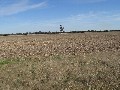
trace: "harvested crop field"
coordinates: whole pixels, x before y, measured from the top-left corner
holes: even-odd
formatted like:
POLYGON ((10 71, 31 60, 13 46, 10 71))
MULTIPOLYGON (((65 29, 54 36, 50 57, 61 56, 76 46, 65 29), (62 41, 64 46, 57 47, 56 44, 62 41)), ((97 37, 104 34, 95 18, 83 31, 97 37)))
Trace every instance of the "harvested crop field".
POLYGON ((49 34, 38 35, 16 36, 1 36, 0 39, 0 90, 119 90, 120 88, 120 32, 93 32, 95 33, 89 32, 84 32, 86 33, 62 34, 49 34))

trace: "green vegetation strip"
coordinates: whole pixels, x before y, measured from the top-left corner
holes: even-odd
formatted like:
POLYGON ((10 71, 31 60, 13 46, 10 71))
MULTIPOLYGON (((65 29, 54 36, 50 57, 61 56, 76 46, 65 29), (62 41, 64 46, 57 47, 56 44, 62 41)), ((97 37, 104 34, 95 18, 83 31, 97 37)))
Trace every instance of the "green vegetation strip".
POLYGON ((0 65, 3 65, 11 63, 11 61, 5 60, 1 60, 0 63, 0 65))
POLYGON ((2 66, 7 64, 11 64, 16 63, 21 61, 18 59, 0 59, 0 66, 2 66))

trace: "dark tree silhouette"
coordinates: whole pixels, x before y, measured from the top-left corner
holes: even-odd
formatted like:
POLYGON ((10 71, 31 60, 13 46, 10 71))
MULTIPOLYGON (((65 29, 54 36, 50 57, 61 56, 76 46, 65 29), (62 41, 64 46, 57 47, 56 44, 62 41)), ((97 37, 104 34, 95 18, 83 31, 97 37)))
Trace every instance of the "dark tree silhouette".
POLYGON ((64 27, 63 28, 61 24, 60 27, 60 32, 65 32, 63 31, 64 27))

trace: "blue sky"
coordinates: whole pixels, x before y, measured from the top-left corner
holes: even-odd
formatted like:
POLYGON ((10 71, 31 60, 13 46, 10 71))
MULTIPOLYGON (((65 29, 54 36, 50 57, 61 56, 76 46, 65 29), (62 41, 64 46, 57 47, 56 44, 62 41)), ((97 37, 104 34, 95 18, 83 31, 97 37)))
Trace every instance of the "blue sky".
POLYGON ((9 33, 26 32, 45 31, 59 31, 59 25, 61 24, 65 27, 65 31, 82 30, 95 29, 95 30, 114 29, 120 29, 120 0, 0 0, 0 33, 9 33))

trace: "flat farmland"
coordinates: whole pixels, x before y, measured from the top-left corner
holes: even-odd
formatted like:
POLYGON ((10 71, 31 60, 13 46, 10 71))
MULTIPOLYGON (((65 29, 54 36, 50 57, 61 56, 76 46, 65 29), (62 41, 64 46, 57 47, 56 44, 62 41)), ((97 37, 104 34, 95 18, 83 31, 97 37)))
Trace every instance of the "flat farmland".
POLYGON ((120 86, 120 32, 85 32, 86 33, 56 34, 47 34, 35 35, 13 36, 0 36, 0 90, 119 90, 120 86))

